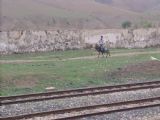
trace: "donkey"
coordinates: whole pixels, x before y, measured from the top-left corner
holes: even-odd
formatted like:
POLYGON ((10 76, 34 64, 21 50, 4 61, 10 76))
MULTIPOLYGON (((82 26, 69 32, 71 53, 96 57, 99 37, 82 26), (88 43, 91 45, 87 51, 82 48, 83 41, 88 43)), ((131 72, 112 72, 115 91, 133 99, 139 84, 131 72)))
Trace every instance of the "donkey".
POLYGON ((109 55, 110 57, 110 50, 105 48, 101 48, 97 43, 95 46, 95 48, 98 53, 98 57, 99 59, 99 55, 102 54, 104 56, 105 53, 106 55, 106 59, 109 55))

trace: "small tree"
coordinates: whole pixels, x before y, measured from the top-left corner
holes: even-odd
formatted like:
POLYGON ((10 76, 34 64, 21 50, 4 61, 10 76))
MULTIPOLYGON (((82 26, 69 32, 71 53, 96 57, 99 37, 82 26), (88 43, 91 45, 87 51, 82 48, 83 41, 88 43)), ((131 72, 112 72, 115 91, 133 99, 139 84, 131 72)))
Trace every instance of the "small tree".
POLYGON ((153 26, 151 22, 145 21, 143 23, 142 21, 143 28, 151 28, 153 26))
POLYGON ((122 23, 122 27, 126 29, 127 28, 131 27, 132 23, 130 21, 126 21, 122 23))

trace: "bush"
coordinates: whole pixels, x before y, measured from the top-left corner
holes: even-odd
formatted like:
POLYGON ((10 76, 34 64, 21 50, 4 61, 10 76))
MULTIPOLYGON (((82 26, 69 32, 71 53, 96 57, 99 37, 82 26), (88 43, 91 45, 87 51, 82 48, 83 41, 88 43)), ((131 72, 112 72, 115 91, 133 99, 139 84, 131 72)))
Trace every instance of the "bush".
POLYGON ((147 21, 143 21, 145 22, 142 22, 142 27, 145 28, 151 28, 152 27, 152 23, 147 21))
POLYGON ((131 27, 132 23, 130 21, 126 21, 122 23, 122 27, 126 29, 127 28, 131 27))

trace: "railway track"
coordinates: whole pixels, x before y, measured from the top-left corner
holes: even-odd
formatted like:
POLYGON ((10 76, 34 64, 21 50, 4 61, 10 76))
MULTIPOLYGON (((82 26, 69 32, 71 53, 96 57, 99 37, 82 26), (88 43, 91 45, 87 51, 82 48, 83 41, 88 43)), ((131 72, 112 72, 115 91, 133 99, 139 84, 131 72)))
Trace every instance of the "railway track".
POLYGON ((106 94, 116 92, 130 91, 139 90, 147 89, 160 88, 160 81, 155 81, 151 82, 138 83, 130 84, 125 84, 113 86, 110 86, 94 87, 87 88, 75 89, 63 91, 59 91, 43 93, 32 94, 24 95, 14 96, 0 97, 0 105, 6 105, 17 104, 29 102, 43 101, 57 99, 67 98, 74 97, 78 97, 92 95, 106 94))
POLYGON ((98 115, 111 114, 117 112, 122 112, 132 110, 142 109, 154 107, 160 107, 160 97, 155 97, 153 98, 141 99, 129 101, 120 102, 107 104, 102 104, 90 106, 80 107, 68 109, 57 110, 45 112, 35 113, 31 114, 27 114, 16 116, 1 118, 0 119, 5 120, 13 120, 28 119, 33 120, 31 119, 37 120, 35 119, 52 120, 72 120, 89 117, 98 115))

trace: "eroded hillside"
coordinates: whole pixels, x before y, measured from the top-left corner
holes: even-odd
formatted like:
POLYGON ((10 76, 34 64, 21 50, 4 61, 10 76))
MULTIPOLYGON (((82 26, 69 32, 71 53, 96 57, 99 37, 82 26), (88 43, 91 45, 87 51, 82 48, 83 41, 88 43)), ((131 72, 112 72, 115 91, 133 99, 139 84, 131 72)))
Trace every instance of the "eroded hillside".
POLYGON ((131 21, 134 24, 136 24, 146 20, 151 21, 156 24, 160 19, 159 15, 160 1, 158 0, 129 0, 1 0, 1 30, 22 30, 33 29, 40 30, 58 28, 65 28, 69 29, 78 28, 80 29, 85 28, 89 29, 102 28, 120 28, 122 23, 127 20, 131 21))

